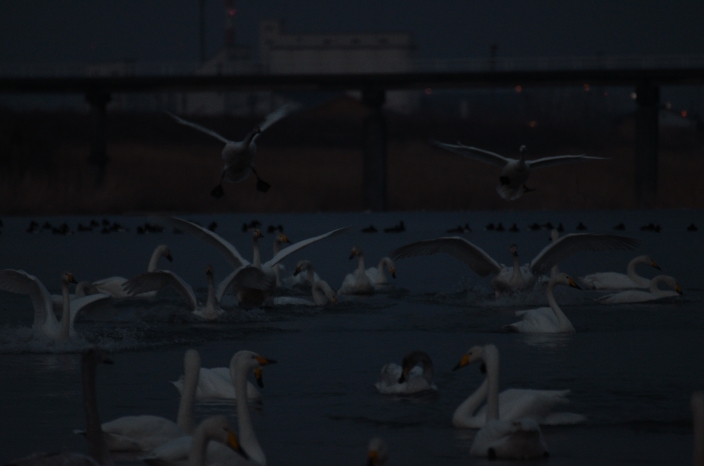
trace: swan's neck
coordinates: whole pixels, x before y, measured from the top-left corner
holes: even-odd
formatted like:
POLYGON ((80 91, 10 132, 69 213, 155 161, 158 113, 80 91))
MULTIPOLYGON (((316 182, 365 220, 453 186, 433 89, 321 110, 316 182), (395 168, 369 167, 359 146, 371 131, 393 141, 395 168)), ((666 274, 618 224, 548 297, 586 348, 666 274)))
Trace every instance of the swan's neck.
POLYGON ((488 390, 488 379, 485 378, 482 384, 468 397, 458 406, 453 415, 453 425, 462 424, 467 419, 471 418, 487 396, 488 390))
POLYGON ((208 293, 207 297, 206 306, 205 305, 206 310, 214 311, 219 305, 215 292, 214 280, 212 275, 208 274, 207 277, 208 289, 208 293))
POLYGON ((86 420, 86 435, 89 446, 89 453, 99 464, 108 466, 114 464, 105 443, 98 413, 95 385, 96 373, 96 363, 92 354, 84 354, 82 357, 82 384, 84 404, 84 408, 86 420))
POLYGON ((257 134, 261 133, 258 129, 254 129, 249 133, 248 133, 244 140, 242 142, 243 146, 248 148, 257 134))
POLYGON ((69 289, 69 285, 67 281, 62 281, 62 286, 63 310, 61 320, 61 324, 58 338, 61 340, 68 340, 70 337, 70 325, 71 321, 70 316, 70 306, 69 289))
POLYGON ((486 421, 499 420, 499 356, 498 349, 493 345, 486 345, 483 350, 483 357, 486 367, 486 376, 488 385, 486 421))
POLYGON ((663 290, 658 287, 660 283, 666 281, 660 277, 656 277, 650 281, 649 285, 649 289, 650 293, 656 296, 661 297, 665 297, 669 296, 673 293, 668 290, 663 290))
POLYGON ((518 255, 513 255, 513 270, 510 282, 512 284, 520 287, 523 283, 523 277, 521 273, 519 259, 518 255))
POLYGON ((208 444, 215 436, 212 428, 207 419, 200 424, 193 433, 193 441, 189 457, 189 466, 202 466, 206 464, 206 453, 208 444))
POLYGON ((251 461, 257 464, 266 465, 266 459, 263 451, 257 440, 253 427, 250 415, 247 398, 247 382, 248 370, 245 365, 241 364, 230 368, 232 378, 235 387, 235 391, 239 434, 242 448, 249 456, 251 461))
POLYGON ((554 281, 550 281, 547 288, 547 297, 549 305, 552 310, 556 316, 558 321, 558 326, 561 331, 573 330, 573 326, 569 320, 563 312, 557 303, 554 297, 554 290, 557 284, 558 283, 554 281))
POLYGON ((362 274, 364 275, 365 271, 365 268, 363 255, 359 254, 357 255, 358 259, 358 271, 362 274))
POLYGON ((650 282, 647 278, 638 275, 635 269, 637 264, 642 263, 641 257, 636 257, 630 261, 627 267, 627 276, 634 282, 640 286, 649 286, 650 282))
POLYGON ((151 272, 157 269, 158 263, 159 260, 162 255, 162 251, 160 247, 157 247, 153 252, 148 265, 148 271, 151 272))
POLYGON ((261 270, 262 268, 261 262, 260 253, 258 242, 258 238, 255 237, 253 241, 253 260, 252 262, 255 267, 261 270))
POLYGON ((184 385, 179 404, 177 419, 177 424, 186 434, 192 434, 196 427, 194 408, 197 387, 199 380, 200 364, 188 365, 184 368, 184 385))

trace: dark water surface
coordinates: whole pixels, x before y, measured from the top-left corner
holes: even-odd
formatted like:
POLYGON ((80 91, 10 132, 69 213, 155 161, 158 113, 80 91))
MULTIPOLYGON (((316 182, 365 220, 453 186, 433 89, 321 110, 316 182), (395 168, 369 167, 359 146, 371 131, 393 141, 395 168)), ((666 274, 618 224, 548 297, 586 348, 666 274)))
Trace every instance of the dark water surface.
MULTIPOLYGON (((612 232, 613 226, 623 221, 627 230, 618 233, 642 240, 636 251, 579 253, 559 265, 573 277, 608 270, 623 271, 632 256, 647 253, 683 286, 683 297, 662 302, 605 306, 593 302, 599 293, 558 287, 556 297, 578 332, 565 336, 504 333, 502 326, 515 321, 515 310, 547 305, 544 291, 537 290, 515 297, 495 299, 488 281, 448 255, 403 259, 396 264, 397 276, 390 291, 365 298, 342 298, 337 306, 272 308, 244 311, 235 308, 231 297, 223 306, 232 310, 222 321, 202 322, 192 318, 176 296, 166 291, 153 300, 114 300, 80 315, 76 326, 83 338, 71 343, 51 344, 31 338, 31 301, 25 296, 0 292, 0 351, 2 411, 0 463, 32 452, 66 449, 86 451, 85 441, 71 431, 84 426, 78 352, 96 342, 111 352, 115 365, 99 368, 97 385, 100 416, 105 421, 124 415, 155 414, 175 419, 179 394, 169 382, 183 373, 183 353, 188 348, 199 349, 204 367, 226 366, 234 352, 247 348, 279 362, 264 369, 263 408, 253 416, 257 436, 271 465, 365 464, 368 439, 380 435, 390 444, 391 464, 486 464, 468 454, 475 431, 451 427, 453 411, 483 380, 476 364, 455 372, 450 371, 469 347, 494 342, 501 352, 501 388, 571 389, 569 411, 588 416, 584 425, 543 428, 551 457, 539 463, 552 465, 635 464, 691 464, 692 428, 689 402, 692 391, 704 389, 703 232, 685 231, 690 222, 704 228, 704 211, 610 211, 606 212, 501 212, 185 216, 206 225, 214 219, 220 224, 216 232, 232 242, 245 257, 251 257, 250 235, 241 232, 242 223, 256 218, 266 226, 282 224, 293 242, 345 225, 355 229, 296 253, 284 262, 290 272, 299 259, 312 259, 320 276, 336 289, 357 264, 347 259, 352 245, 362 246, 368 268, 397 246, 416 240, 448 235, 445 230, 468 222, 474 231, 463 235, 501 262, 510 263, 509 244, 517 243, 523 263, 531 260, 547 243, 548 231, 526 231, 531 223, 562 222, 569 234, 581 220, 591 232, 612 232), (373 386, 384 363, 400 361, 405 353, 418 349, 427 351, 435 362, 437 394, 405 398, 380 395, 373 386), (519 224, 521 233, 484 231, 488 223, 519 224), (382 230, 404 220, 406 232, 384 234, 382 230), (640 226, 653 222, 662 226, 661 233, 641 231, 640 226), (359 232, 372 223, 379 233, 359 232)), ((213 264, 217 280, 231 269, 213 248, 189 236, 170 232, 137 236, 134 229, 150 219, 143 217, 111 217, 131 230, 123 233, 78 233, 66 236, 24 232, 31 218, 4 218, 0 255, 2 268, 22 269, 39 277, 52 293, 59 293, 59 272, 70 269, 80 282, 116 275, 131 277, 145 270, 154 246, 167 243, 175 261, 161 263, 193 285, 199 298, 206 299, 204 265, 213 264)), ((227 404, 198 404, 198 417, 224 412, 235 422, 235 406, 227 404)), ((67 222, 73 229, 89 217, 49 218, 50 223, 67 222)), ((269 259, 272 234, 266 234, 261 244, 263 259, 269 259)), ((652 277, 656 271, 645 269, 640 273, 652 277)))

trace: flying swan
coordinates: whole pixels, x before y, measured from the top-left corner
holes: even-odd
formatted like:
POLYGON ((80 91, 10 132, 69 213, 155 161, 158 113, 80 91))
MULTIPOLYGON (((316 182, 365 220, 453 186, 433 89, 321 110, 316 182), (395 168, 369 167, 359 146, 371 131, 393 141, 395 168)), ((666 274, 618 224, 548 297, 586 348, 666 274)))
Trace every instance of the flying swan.
MULTIPOLYGON (((99 280, 92 283, 99 292, 108 294, 115 298, 133 297, 123 289, 123 285, 127 280, 127 278, 116 276, 99 280)), ((170 262, 174 262, 169 249, 166 245, 159 245, 154 250, 151 256, 148 266, 147 271, 150 272, 157 270, 159 259, 163 257, 170 262)), ((136 297, 144 298, 156 296, 156 292, 146 292, 136 297)))
POLYGON ((287 104, 266 116, 260 124, 254 127, 243 141, 230 141, 214 131, 194 123, 182 119, 170 113, 166 112, 179 123, 193 128, 217 139, 225 144, 221 154, 224 164, 219 184, 211 192, 212 196, 219 199, 225 195, 222 185, 223 180, 233 183, 243 182, 252 172, 257 180, 257 190, 264 192, 269 191, 270 185, 261 179, 254 168, 253 158, 256 152, 256 140, 262 132, 292 111, 295 107, 291 104, 287 104))
POLYGON ((480 276, 495 274, 491 281, 497 297, 502 293, 531 289, 536 281, 536 276, 545 272, 558 263, 576 252, 589 250, 595 251, 623 249, 631 250, 639 243, 635 239, 608 234, 575 233, 566 235, 547 245, 531 262, 521 266, 519 260, 517 246, 512 244, 510 249, 513 259, 513 266, 507 266, 496 261, 479 247, 461 237, 445 237, 415 242, 399 247, 390 253, 389 257, 396 261, 403 258, 443 253, 454 256, 465 263, 480 276))
POLYGON ((561 155, 532 160, 525 160, 527 149, 524 144, 519 149, 520 157, 516 159, 505 157, 496 153, 474 147, 466 146, 460 143, 456 145, 448 144, 432 140, 431 143, 438 147, 463 156, 501 167, 500 184, 496 189, 502 198, 508 200, 515 200, 519 198, 526 192, 535 190, 528 188, 525 184, 530 174, 530 169, 587 160, 609 160, 605 158, 582 155, 561 155))

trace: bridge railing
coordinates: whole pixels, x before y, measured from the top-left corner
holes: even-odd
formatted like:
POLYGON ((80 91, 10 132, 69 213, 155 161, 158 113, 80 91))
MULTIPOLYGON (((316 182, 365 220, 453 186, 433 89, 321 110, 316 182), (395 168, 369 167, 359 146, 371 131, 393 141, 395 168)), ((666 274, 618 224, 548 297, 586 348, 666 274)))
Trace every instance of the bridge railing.
MULTIPOLYGON (((670 55, 666 56, 616 56, 560 57, 499 58, 484 58, 414 59, 398 72, 442 72, 525 71, 617 69, 681 69, 704 68, 704 55, 670 55)), ((227 63, 203 68, 199 62, 150 62, 120 61, 118 62, 85 64, 71 63, 0 64, 0 77, 10 78, 33 77, 100 77, 153 76, 226 75, 256 75, 267 74, 268 67, 261 63, 252 61, 244 65, 240 63, 227 63)), ((389 67, 385 66, 379 73, 389 73, 389 67)))

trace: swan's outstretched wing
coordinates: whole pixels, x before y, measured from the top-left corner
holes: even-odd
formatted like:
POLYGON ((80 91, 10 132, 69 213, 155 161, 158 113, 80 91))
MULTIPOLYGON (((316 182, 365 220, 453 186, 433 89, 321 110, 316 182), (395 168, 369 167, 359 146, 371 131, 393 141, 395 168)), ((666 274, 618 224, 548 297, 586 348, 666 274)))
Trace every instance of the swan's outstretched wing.
POLYGON ((175 217, 159 218, 160 223, 177 228, 211 245, 222 254, 235 269, 251 264, 245 259, 244 259, 233 245, 215 233, 207 229, 186 220, 175 217))
POLYGON ((53 312, 53 305, 51 296, 45 286, 40 282, 38 278, 21 270, 6 269, 0 271, 0 290, 21 294, 28 294, 32 302, 34 313, 34 321, 33 326, 40 326, 44 324, 47 316, 47 312, 53 312))
POLYGON ((395 261, 402 258, 435 254, 440 253, 445 253, 453 256, 464 262, 478 274, 481 276, 485 276, 491 273, 499 273, 501 269, 500 265, 484 251, 480 248, 472 243, 460 237, 443 237, 439 238, 420 241, 402 246, 396 249, 389 254, 390 258, 395 261))
POLYGON ((566 155, 547 157, 539 159, 526 161, 531 168, 537 168, 568 163, 579 161, 590 160, 609 160, 608 158, 588 156, 583 154, 581 155, 566 155))
POLYGON ((262 132, 287 115, 296 109, 297 106, 291 103, 288 103, 271 113, 267 115, 263 121, 259 125, 259 127, 262 132))
POLYGON ((535 273, 541 273, 549 269, 564 259, 579 251, 589 250, 593 251, 612 250, 632 250, 639 244, 638 240, 631 238, 609 234, 575 233, 566 235, 558 239, 547 246, 534 258, 530 264, 531 270, 535 273))
POLYGON ((263 264, 263 268, 265 266, 272 267, 289 255, 313 243, 351 229, 351 227, 346 227, 342 228, 336 229, 324 234, 297 242, 288 247, 285 248, 278 253, 270 260, 263 264))
POLYGON ((169 286, 173 287, 187 302, 190 309, 196 309, 197 305, 197 301, 192 287, 173 272, 165 270, 157 270, 150 272, 145 272, 130 279, 123 284, 123 289, 129 294, 134 295, 154 291, 158 291, 169 286))
POLYGON ((460 143, 456 145, 448 144, 433 140, 430 140, 430 143, 441 148, 464 156, 500 167, 504 167, 511 159, 507 158, 496 153, 477 148, 464 145, 460 143))
POLYGON ((241 270, 237 269, 233 271, 218 284, 216 288, 215 295, 218 302, 222 302, 222 299, 226 291, 232 283, 236 274, 241 270))
POLYGON ((179 123, 191 127, 211 136, 217 139, 226 144, 231 142, 214 131, 199 125, 195 123, 184 120, 177 116, 167 111, 164 113, 166 113, 176 120, 179 123))
POLYGON ((70 301, 70 322, 73 327, 73 323, 78 313, 83 309, 94 302, 104 300, 112 297, 108 294, 100 293, 76 298, 70 301))

